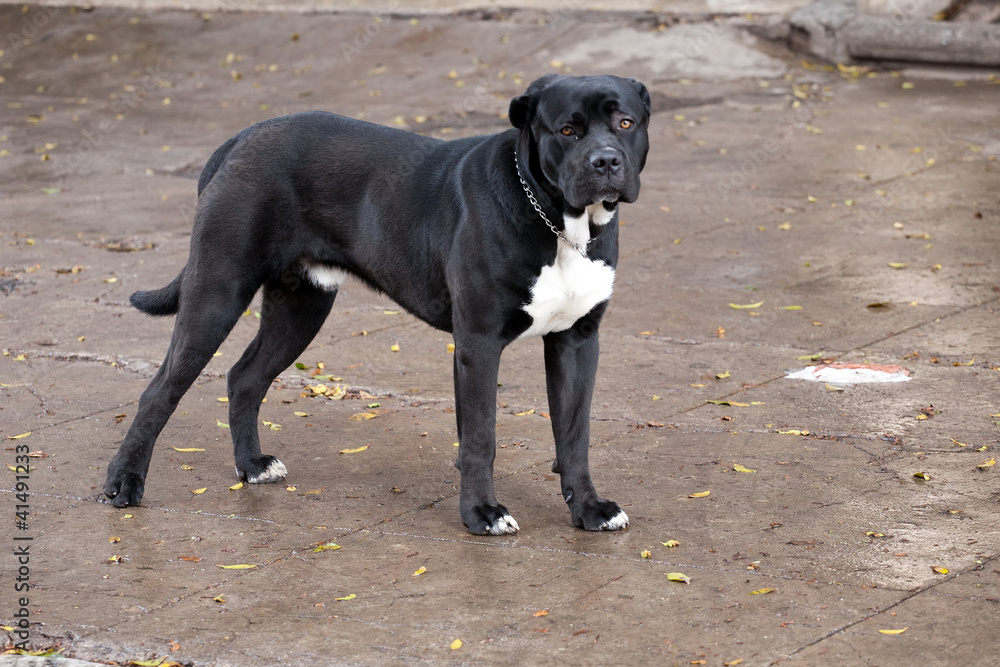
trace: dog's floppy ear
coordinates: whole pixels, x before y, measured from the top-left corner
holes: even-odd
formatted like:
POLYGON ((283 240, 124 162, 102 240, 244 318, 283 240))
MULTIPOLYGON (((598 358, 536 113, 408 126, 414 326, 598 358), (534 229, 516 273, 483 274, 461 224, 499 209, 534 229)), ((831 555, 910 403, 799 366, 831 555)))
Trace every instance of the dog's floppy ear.
POLYGON ((644 106, 648 117, 651 111, 651 97, 645 85, 635 79, 627 78, 626 80, 636 89, 644 106))
POLYGON ((509 109, 508 116, 512 125, 516 128, 521 129, 526 125, 534 108, 536 101, 534 98, 536 94, 551 84, 554 80, 560 76, 556 74, 548 74, 532 82, 523 95, 512 99, 509 109))

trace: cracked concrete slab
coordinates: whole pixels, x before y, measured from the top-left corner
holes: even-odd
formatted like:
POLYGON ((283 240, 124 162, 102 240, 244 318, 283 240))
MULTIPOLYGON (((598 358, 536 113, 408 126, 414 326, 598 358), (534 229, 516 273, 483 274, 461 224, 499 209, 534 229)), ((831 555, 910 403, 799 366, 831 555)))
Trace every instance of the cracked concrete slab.
MULTIPOLYGON (((622 14, 562 13, 543 23, 521 16, 392 18, 359 43, 372 13, 303 16, 297 12, 201 14, 100 8, 93 11, 1 6, 0 24, 46 18, 38 32, 0 56, 0 163, 5 168, 0 229, 0 436, 32 434, 4 445, 11 465, 16 443, 47 455, 32 458, 32 648, 61 648, 72 657, 119 662, 162 657, 196 665, 428 662, 618 662, 781 664, 976 664, 992 651, 998 525, 993 459, 997 446, 998 213, 994 76, 972 71, 826 69, 739 33, 731 21, 664 26, 622 14), (142 507, 117 510, 100 501, 104 470, 134 415, 137 399, 165 353, 173 321, 145 317, 126 305, 130 292, 165 285, 186 261, 197 174, 214 147, 245 126, 280 113, 323 108, 448 139, 505 129, 507 103, 533 79, 551 70, 578 73, 607 71, 644 80, 653 92, 652 147, 639 202, 622 209, 622 254, 613 301, 602 328, 602 357, 593 411, 591 460, 600 492, 622 503, 631 520, 628 532, 595 534, 575 530, 559 493, 538 341, 521 341, 506 350, 498 390, 498 491, 523 527, 516 537, 470 537, 458 519, 450 340, 354 282, 344 286, 329 321, 295 366, 281 373, 262 408, 262 446, 290 467, 284 483, 235 489, 224 375, 256 333, 255 302, 181 404, 159 439, 142 507), (782 379, 816 355, 833 360, 904 365, 914 378, 906 384, 834 387, 782 379), (336 401, 308 396, 319 361, 326 380, 375 397, 336 401), (666 580, 668 571, 688 574, 690 585, 666 580), (722 53, 734 53, 732 67, 718 68, 722 53), (340 550, 312 551, 332 540, 340 550), (380 416, 351 422, 363 410, 380 416)), ((6 482, 0 497, 14 511, 15 486, 6 482)))

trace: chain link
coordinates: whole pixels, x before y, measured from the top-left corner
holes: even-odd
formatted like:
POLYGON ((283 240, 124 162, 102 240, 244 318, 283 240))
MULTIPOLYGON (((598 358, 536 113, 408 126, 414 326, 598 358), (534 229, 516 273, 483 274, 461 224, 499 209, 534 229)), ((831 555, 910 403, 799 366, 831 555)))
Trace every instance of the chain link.
POLYGON ((594 240, 590 237, 585 244, 574 243, 568 239, 564 232, 558 229, 548 218, 539 204, 533 192, 521 175, 515 150, 514 156, 515 160, 515 168, 520 182, 530 202, 535 210, 553 233, 560 239, 578 251, 583 258, 588 258, 587 251, 587 246, 594 240))

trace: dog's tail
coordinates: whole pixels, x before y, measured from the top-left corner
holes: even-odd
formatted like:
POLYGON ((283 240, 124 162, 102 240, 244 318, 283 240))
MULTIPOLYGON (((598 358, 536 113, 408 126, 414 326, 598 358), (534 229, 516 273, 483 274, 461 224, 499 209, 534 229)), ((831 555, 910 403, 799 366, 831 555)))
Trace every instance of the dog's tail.
POLYGON ((147 291, 137 291, 131 295, 130 302, 137 309, 151 316, 163 316, 176 314, 179 306, 181 285, 184 272, 183 269, 174 280, 166 286, 160 289, 147 291))

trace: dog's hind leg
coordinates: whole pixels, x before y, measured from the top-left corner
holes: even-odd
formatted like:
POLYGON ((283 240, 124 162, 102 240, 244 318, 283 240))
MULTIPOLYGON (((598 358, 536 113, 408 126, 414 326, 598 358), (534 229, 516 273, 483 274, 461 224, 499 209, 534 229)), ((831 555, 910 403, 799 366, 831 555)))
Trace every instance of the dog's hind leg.
POLYGON ((232 329, 256 290, 257 285, 237 284, 209 270, 192 271, 190 263, 186 269, 179 299, 177 319, 167 354, 157 373, 141 396, 135 417, 117 453, 108 465, 104 491, 116 507, 139 504, 144 491, 144 484, 156 439, 184 394, 195 380, 232 329))
POLYGON ((237 473, 240 479, 254 483, 276 482, 284 478, 287 471, 283 463, 273 456, 261 454, 257 421, 262 400, 275 377, 293 363, 309 344, 321 327, 332 307, 337 291, 319 288, 300 276, 287 272, 282 278, 268 280, 264 285, 260 327, 257 335, 228 374, 229 417, 237 473))

